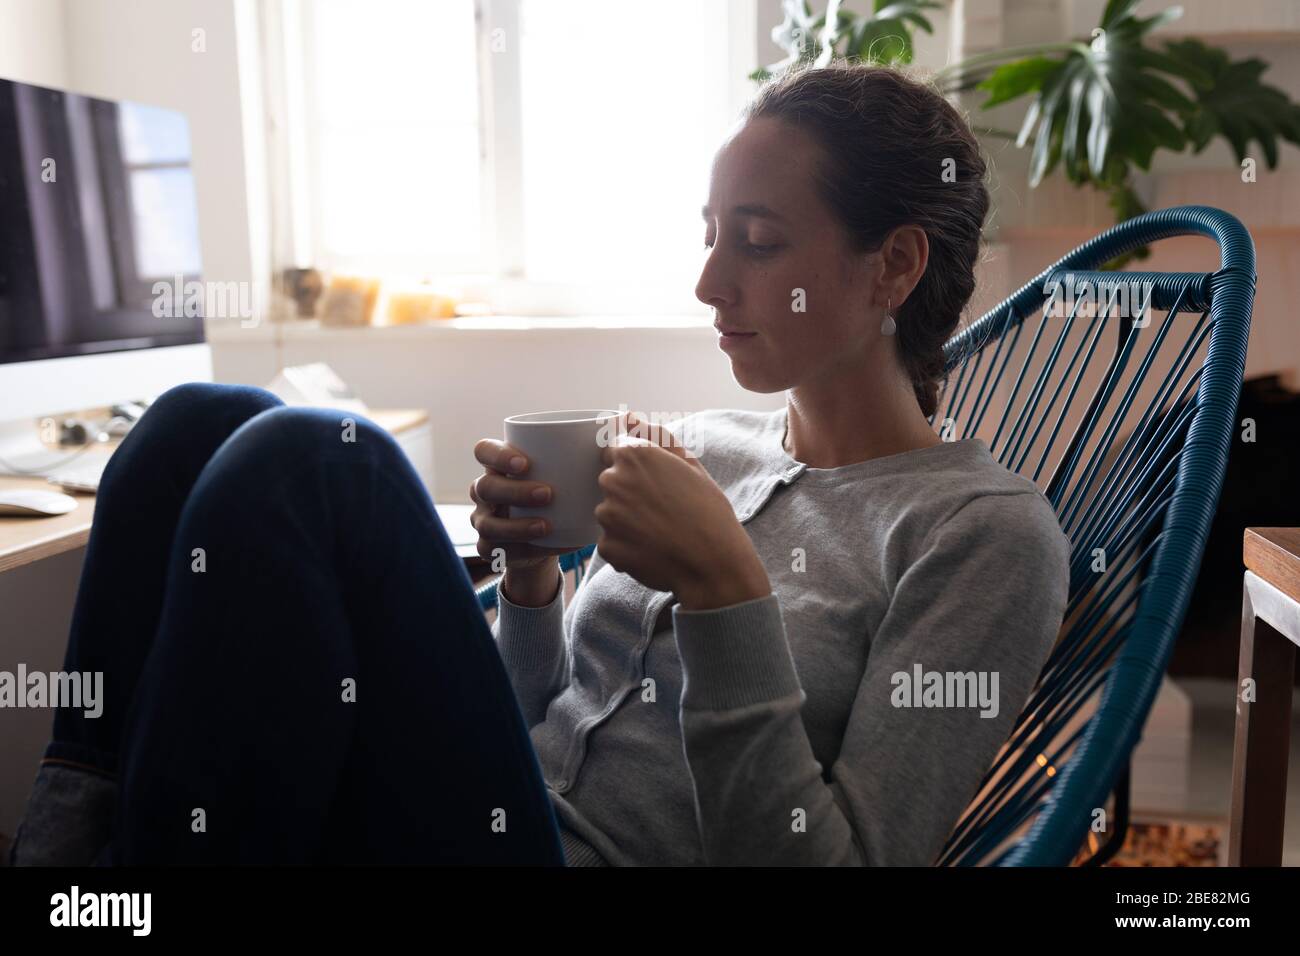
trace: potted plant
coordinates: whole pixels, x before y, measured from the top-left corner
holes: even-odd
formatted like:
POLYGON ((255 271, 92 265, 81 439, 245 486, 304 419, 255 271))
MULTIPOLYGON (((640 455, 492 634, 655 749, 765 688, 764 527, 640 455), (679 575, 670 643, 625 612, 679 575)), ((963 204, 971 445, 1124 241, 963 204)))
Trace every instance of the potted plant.
MULTIPOLYGON (((1029 108, 1018 132, 976 127, 981 133, 1013 139, 1018 147, 1031 149, 1029 181, 1032 188, 1058 168, 1073 185, 1103 190, 1118 223, 1146 211, 1133 186, 1134 168, 1149 172, 1156 150, 1199 153, 1218 137, 1228 141, 1242 167, 1252 164, 1251 143, 1257 141, 1270 170, 1278 163, 1278 140, 1300 144, 1300 107, 1279 89, 1261 81, 1268 64, 1255 58, 1234 61, 1222 50, 1193 38, 1155 43, 1148 36, 1155 27, 1181 15, 1179 6, 1142 19, 1132 12, 1140 0, 1109 0, 1091 37, 980 53, 939 71, 934 80, 948 94, 978 89, 986 94, 982 109, 1030 96, 1029 108)), ((760 81, 808 60, 822 66, 838 58, 893 65, 912 61, 912 30, 934 31, 923 11, 940 5, 931 0, 875 1, 871 15, 858 15, 842 9, 840 0, 831 0, 824 13, 814 16, 805 0, 784 0, 785 21, 771 32, 773 40, 789 52, 787 59, 750 74, 760 81)), ((1131 258, 1146 258, 1147 250, 1141 249, 1108 265, 1115 269, 1131 258)))

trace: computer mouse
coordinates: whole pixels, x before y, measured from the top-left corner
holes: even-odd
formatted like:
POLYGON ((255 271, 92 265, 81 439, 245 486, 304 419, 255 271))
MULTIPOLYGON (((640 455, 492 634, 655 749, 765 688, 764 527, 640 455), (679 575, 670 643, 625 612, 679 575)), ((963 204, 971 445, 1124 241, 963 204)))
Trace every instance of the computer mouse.
POLYGON ((62 493, 32 489, 0 489, 0 515, 41 516, 55 516, 69 513, 77 507, 77 499, 62 493))

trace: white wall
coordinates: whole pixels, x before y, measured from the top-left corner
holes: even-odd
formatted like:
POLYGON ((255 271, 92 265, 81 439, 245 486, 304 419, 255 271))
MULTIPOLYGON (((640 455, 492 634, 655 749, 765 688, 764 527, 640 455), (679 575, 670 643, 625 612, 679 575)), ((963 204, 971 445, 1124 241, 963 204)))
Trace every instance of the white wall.
POLYGON ((0 0, 0 77, 37 85, 59 88, 67 85, 67 60, 62 0, 0 0))
POLYGON ((584 407, 618 407, 619 403, 647 412, 686 412, 712 407, 767 409, 781 407, 783 394, 761 395, 744 391, 732 380, 728 358, 718 349, 713 328, 608 328, 492 330, 460 330, 403 326, 375 329, 337 329, 291 328, 279 348, 271 344, 272 328, 247 329, 227 326, 214 331, 214 366, 217 380, 265 384, 280 366, 327 361, 372 408, 415 407, 429 410, 434 434, 435 498, 441 502, 468 502, 468 484, 483 471, 471 456, 474 443, 482 437, 503 437, 502 421, 506 416, 527 411, 584 407))

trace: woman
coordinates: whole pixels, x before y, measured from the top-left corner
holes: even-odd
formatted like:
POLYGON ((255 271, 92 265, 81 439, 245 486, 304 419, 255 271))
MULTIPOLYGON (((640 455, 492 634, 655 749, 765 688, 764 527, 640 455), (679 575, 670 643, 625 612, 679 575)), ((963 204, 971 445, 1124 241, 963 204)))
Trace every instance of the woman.
POLYGON ((64 669, 105 671, 110 688, 103 721, 60 712, 14 856, 19 862, 99 853, 102 862, 351 860, 600 864, 926 864, 933 861, 1022 708, 1057 635, 1067 600, 1069 546, 1049 503, 1029 480, 1005 471, 981 440, 942 441, 931 428, 947 340, 969 298, 987 200, 978 146, 958 114, 938 94, 889 70, 842 65, 793 73, 763 88, 715 159, 704 217, 706 256, 696 295, 711 308, 735 379, 748 390, 788 396, 778 413, 709 410, 688 420, 700 446, 687 455, 674 433, 629 420, 635 436, 606 451, 598 547, 582 588, 567 607, 556 556, 527 543, 547 528, 508 514, 511 505, 537 504, 524 455, 492 438, 474 447, 485 472, 471 486, 480 555, 506 555, 498 618, 490 630, 425 492, 393 441, 362 417, 350 443, 335 411, 281 408, 262 390, 188 384, 163 395, 115 455, 101 490, 64 669), (56 808, 82 806, 76 825, 56 808))

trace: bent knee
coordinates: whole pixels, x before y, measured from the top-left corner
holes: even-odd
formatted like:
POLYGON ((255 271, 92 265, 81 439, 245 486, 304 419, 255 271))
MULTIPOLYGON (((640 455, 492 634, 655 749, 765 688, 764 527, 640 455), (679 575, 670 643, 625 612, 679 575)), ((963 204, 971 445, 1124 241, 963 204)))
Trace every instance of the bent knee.
POLYGON ((200 470, 211 455, 243 424, 263 412, 284 404, 274 393, 257 387, 203 382, 188 382, 169 388, 156 398, 110 458, 100 481, 101 494, 106 494, 119 475, 129 471, 136 481, 141 470, 169 470, 182 485, 200 470))
POLYGON ((260 387, 225 383, 187 382, 169 388, 156 398, 132 430, 145 429, 154 430, 181 427, 189 434, 206 426, 224 429, 227 435, 232 429, 230 423, 244 421, 262 412, 284 404, 276 395, 260 387))
POLYGON ((404 457, 404 452, 389 433, 364 415, 343 410, 308 406, 282 406, 265 411, 246 423, 231 439, 241 453, 257 459, 299 461, 318 455, 335 458, 354 450, 361 456, 374 456, 382 460, 394 455, 404 457))

